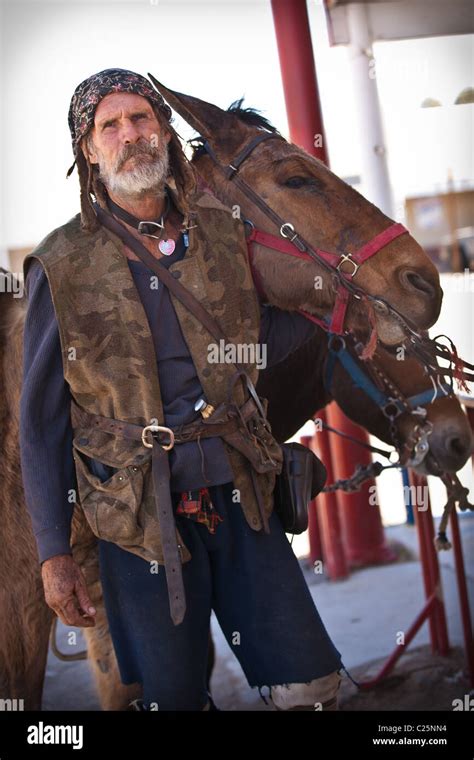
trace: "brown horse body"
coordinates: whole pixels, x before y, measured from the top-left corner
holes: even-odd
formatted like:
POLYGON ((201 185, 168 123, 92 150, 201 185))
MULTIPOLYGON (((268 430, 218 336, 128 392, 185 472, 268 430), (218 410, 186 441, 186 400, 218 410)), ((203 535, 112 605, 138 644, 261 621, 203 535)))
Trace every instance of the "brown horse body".
MULTIPOLYGON (((2 404, 0 421, 2 433, 0 448, 4 486, 0 493, 1 536, 0 569, 2 584, 0 595, 0 699, 25 699, 25 709, 38 709, 40 705, 50 626, 52 615, 44 601, 35 544, 23 494, 18 448, 19 432, 19 402, 22 372, 22 341, 25 306, 7 293, 0 296, 0 318, 1 364, 0 379, 2 404)), ((262 372, 258 386, 259 393, 269 399, 269 418, 278 440, 284 441, 331 399, 323 384, 324 364, 327 352, 327 336, 320 329, 316 335, 281 364, 262 372)), ((85 574, 92 600, 98 610, 96 627, 85 630, 88 652, 103 709, 125 709, 131 699, 139 695, 140 687, 121 684, 103 605, 95 543, 76 511, 73 522, 73 551, 85 574)), ((312 294, 305 299, 301 294, 307 287, 308 271, 304 273, 299 263, 263 252, 255 260, 273 304, 289 310, 302 307, 319 314, 330 308, 329 301, 319 313, 312 294), (292 293, 285 294, 284 284, 292 293)), ((445 440, 447 425, 457 443, 456 454, 441 447, 433 454, 445 469, 459 469, 470 452, 470 435, 466 420, 457 401, 452 398, 435 401, 427 411, 434 424, 433 436, 440 428, 439 438, 445 440)), ((355 390, 345 372, 339 366, 334 373, 333 395, 347 415, 389 443, 390 437, 386 419, 363 394, 355 390)), ((403 293, 410 316, 430 325, 438 315, 440 298, 439 287, 428 263, 421 260, 422 275, 417 271, 417 295, 403 293), (436 298, 427 306, 426 291, 436 298)), ((380 347, 376 357, 406 394, 410 395, 431 386, 420 366, 413 361, 408 372, 406 363, 398 362, 380 347)), ((327 214, 323 242, 340 249, 349 240, 362 240, 374 233, 374 227, 361 218, 369 206, 373 215, 382 215, 365 201, 358 211, 358 231, 349 233, 348 225, 342 233, 327 214)), ((272 173, 280 158, 270 153, 271 145, 262 146, 257 169, 263 175, 272 173)), ((391 252, 390 273, 406 268, 411 257, 396 247, 391 252)), ((396 328, 383 318, 378 324, 379 333, 395 342, 396 328)), ((399 426, 400 435, 409 435, 411 422, 401 416, 399 426)), ((392 295, 388 276, 378 274, 383 287, 392 295)), ((324 192, 317 192, 318 203, 330 208, 332 200, 324 201, 324 192)), ((220 196, 232 205, 237 201, 227 191, 220 196)), ((395 290, 400 290, 403 279, 398 272, 395 290)), ((212 173, 204 172, 205 180, 211 185, 212 173)), ((350 320, 358 320, 357 304, 350 320)), ((214 189, 219 196, 220 183, 216 181, 214 189)), ((327 179, 334 176, 325 169, 327 179)), ((237 128, 228 131, 235 137, 237 128)))

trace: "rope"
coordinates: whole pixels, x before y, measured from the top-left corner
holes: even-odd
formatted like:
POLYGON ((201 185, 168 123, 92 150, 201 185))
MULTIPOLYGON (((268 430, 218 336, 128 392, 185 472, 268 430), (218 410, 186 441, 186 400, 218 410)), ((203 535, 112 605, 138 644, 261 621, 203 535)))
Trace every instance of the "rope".
POLYGON ((323 428, 324 429, 330 432, 333 432, 340 436, 349 440, 366 449, 376 453, 380 454, 389 460, 391 455, 397 451, 395 449, 391 450, 383 450, 360 441, 354 437, 328 425, 327 423, 317 417, 312 419, 314 423, 318 419, 318 424, 321 423, 323 428))
POLYGON ((474 505, 469 503, 468 499, 469 489, 463 486, 456 475, 445 473, 440 476, 447 490, 448 499, 443 511, 435 540, 435 544, 437 551, 445 551, 451 549, 452 545, 448 539, 446 531, 449 518, 452 511, 455 507, 457 502, 461 511, 474 510, 474 505))
POLYGON ((398 468, 399 464, 383 465, 377 461, 365 466, 357 465, 355 471, 349 478, 336 480, 332 485, 323 488, 321 492, 330 493, 340 490, 349 493, 360 491, 361 485, 366 481, 377 477, 386 469, 398 468))

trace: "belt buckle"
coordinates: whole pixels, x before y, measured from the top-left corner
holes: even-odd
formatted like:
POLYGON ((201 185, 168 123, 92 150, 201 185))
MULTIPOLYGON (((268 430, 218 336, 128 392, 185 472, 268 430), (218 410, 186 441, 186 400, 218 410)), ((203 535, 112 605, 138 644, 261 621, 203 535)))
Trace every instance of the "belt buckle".
POLYGON ((156 425, 148 425, 143 428, 141 437, 143 445, 148 448, 153 448, 153 443, 149 443, 147 440, 147 433, 164 432, 168 433, 170 440, 168 444, 160 444, 164 450, 169 451, 174 447, 175 440, 175 436, 173 430, 168 427, 164 426, 156 425))

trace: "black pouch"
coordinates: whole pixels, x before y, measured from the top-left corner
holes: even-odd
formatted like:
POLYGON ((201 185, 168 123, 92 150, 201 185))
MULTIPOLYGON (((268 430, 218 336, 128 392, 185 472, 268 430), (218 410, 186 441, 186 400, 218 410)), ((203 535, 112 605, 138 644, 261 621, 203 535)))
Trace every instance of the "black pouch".
POLYGON ((282 523, 285 532, 295 534, 302 534, 308 528, 308 504, 322 489, 326 481, 327 473, 323 464, 315 454, 307 447, 295 442, 282 444, 281 448, 284 456, 281 474, 277 475, 274 492, 274 508, 282 523))

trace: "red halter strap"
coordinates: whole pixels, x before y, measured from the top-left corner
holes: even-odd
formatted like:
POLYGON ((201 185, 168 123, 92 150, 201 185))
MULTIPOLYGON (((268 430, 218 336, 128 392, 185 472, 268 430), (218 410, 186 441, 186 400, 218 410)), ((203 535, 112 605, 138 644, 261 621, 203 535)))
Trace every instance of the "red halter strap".
MULTIPOLYGON (((339 254, 326 251, 317 248, 313 249, 316 254, 344 276, 348 280, 352 279, 362 264, 393 240, 408 231, 401 223, 394 223, 352 254, 339 254), (354 269, 350 272, 346 272, 340 268, 348 261, 354 269)), ((257 291, 263 299, 265 295, 262 282, 253 262, 253 245, 259 244, 269 249, 275 250, 305 260, 314 262, 313 258, 307 253, 299 250, 289 239, 285 239, 263 231, 252 228, 247 240, 250 266, 252 270, 257 291)), ((350 293, 341 282, 337 291, 333 314, 329 325, 321 319, 302 310, 297 310, 312 321, 335 334, 342 334, 344 330, 344 324, 350 293)))

